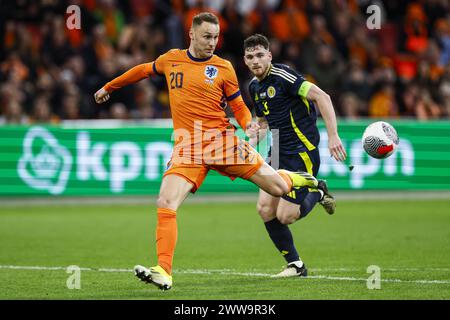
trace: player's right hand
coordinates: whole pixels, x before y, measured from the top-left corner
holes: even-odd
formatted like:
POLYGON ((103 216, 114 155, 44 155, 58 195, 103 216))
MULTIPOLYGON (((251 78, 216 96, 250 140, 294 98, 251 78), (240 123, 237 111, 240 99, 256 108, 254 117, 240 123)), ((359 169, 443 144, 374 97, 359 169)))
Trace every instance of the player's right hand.
POLYGON ((260 128, 259 124, 255 122, 252 122, 248 124, 246 130, 245 129, 245 134, 250 138, 256 138, 259 130, 260 128))
POLYGON ((106 102, 110 97, 109 93, 102 87, 102 88, 95 93, 94 96, 96 103, 98 103, 98 104, 106 102))
POLYGON ((337 161, 341 161, 343 162, 347 158, 347 154, 339 136, 331 136, 328 141, 328 145, 331 156, 335 158, 337 161))

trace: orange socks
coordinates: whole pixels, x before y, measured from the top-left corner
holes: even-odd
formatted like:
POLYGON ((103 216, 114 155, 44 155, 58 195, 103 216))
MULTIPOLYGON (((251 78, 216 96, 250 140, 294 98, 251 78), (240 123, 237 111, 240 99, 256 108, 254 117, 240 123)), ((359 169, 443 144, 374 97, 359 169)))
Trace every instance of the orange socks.
POLYGON ((288 174, 283 170, 277 170, 277 172, 283 179, 287 184, 290 191, 291 190, 292 190, 293 185, 292 180, 288 174))
POLYGON ((158 263, 167 273, 172 274, 172 265, 173 257, 177 240, 177 232, 176 211, 170 209, 162 208, 158 208, 157 211, 158 217, 156 231, 156 243, 157 251, 158 263))

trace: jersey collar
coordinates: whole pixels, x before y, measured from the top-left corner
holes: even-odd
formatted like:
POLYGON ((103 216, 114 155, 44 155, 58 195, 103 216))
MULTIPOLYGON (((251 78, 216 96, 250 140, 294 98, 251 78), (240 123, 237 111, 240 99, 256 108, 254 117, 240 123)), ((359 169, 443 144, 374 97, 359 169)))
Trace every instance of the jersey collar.
POLYGON ((210 57, 204 58, 197 58, 192 55, 189 51, 189 49, 186 49, 187 55, 190 59, 196 62, 204 62, 210 60, 213 56, 212 54, 210 57))

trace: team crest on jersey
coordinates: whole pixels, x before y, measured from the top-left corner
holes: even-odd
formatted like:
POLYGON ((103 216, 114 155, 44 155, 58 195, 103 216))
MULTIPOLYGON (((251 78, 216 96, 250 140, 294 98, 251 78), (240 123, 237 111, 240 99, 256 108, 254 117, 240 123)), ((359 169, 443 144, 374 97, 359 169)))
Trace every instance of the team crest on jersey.
POLYGON ((273 86, 269 86, 269 88, 267 90, 267 95, 270 97, 268 98, 273 98, 276 94, 276 90, 273 86))
POLYGON ((207 65, 205 68, 205 69, 204 73, 207 78, 212 79, 216 78, 218 74, 218 70, 215 66, 207 65))

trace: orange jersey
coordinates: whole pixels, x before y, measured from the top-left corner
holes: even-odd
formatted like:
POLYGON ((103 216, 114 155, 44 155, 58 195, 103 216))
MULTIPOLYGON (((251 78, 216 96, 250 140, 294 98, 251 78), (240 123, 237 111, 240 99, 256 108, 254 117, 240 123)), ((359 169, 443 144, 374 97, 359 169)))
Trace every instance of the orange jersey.
POLYGON ((169 92, 170 106, 175 130, 182 128, 187 130, 193 134, 194 128, 194 121, 202 121, 202 131, 215 128, 222 131, 231 126, 228 120, 221 104, 223 97, 229 101, 240 97, 240 93, 237 78, 233 67, 230 62, 215 55, 205 59, 200 59, 193 57, 187 50, 173 49, 158 57, 155 61, 151 63, 153 72, 161 75, 165 75, 169 92))
MULTIPOLYGON (((106 91, 111 92, 129 84, 134 83, 151 75, 165 75, 169 92, 170 105, 175 133, 176 145, 180 147, 188 145, 200 145, 206 131, 213 130, 223 132, 232 127, 223 108, 224 100, 227 101, 242 128, 246 128, 252 117, 242 98, 234 69, 230 62, 215 55, 204 59, 194 58, 188 50, 172 49, 152 62, 139 65, 127 71, 104 86, 106 91), (189 138, 188 142, 183 140, 189 138)), ((202 143, 200 149, 204 147, 206 143, 202 143)), ((210 136, 209 131, 205 136, 210 136)))

